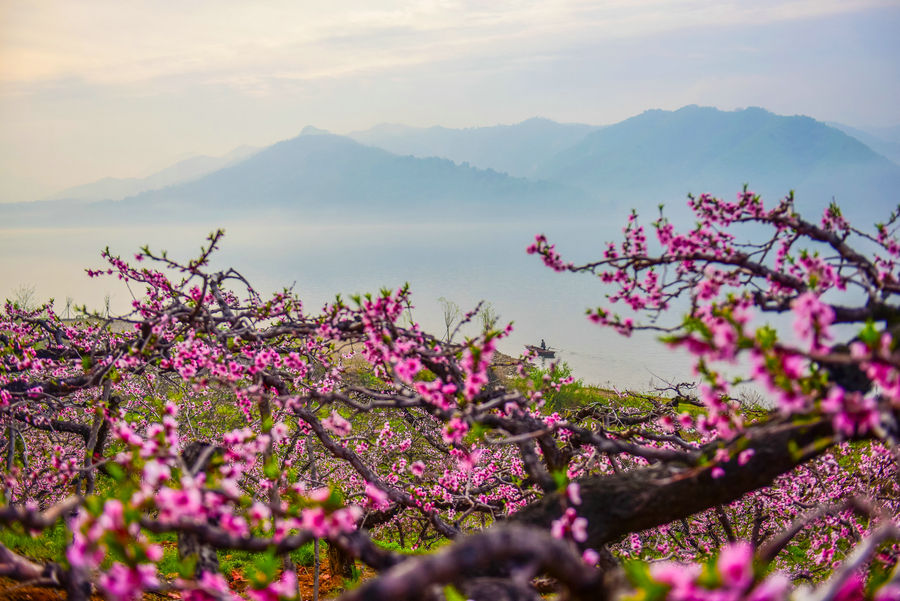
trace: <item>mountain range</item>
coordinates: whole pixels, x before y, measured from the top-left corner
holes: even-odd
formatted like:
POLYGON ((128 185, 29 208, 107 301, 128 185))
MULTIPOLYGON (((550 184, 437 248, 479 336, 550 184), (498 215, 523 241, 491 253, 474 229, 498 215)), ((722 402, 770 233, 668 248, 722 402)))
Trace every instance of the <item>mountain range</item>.
POLYGON ((562 124, 543 118, 533 118, 514 125, 502 125, 461 129, 451 129, 443 127, 418 128, 394 124, 382 124, 365 131, 350 132, 347 136, 361 143, 385 149, 396 154, 424 157, 433 156, 446 158, 459 163, 468 163, 476 167, 494 169, 514 176, 533 178, 538 175, 540 167, 558 153, 576 144, 587 135, 601 127, 579 124, 562 124))
POLYGON ((0 223, 13 226, 56 218, 64 210, 70 223, 113 223, 121 220, 164 222, 258 215, 267 219, 382 220, 393 221, 542 218, 577 218, 582 214, 614 215, 632 206, 655 207, 658 202, 682 206, 687 193, 709 192, 730 197, 746 183, 772 201, 794 189, 801 212, 818 212, 834 197, 853 218, 882 219, 899 202, 900 166, 882 154, 894 155, 891 136, 826 124, 804 116, 779 116, 758 107, 728 112, 708 107, 688 106, 675 111, 652 110, 612 125, 563 124, 537 118, 514 125, 458 129, 382 125, 342 137, 309 126, 298 136, 262 149, 180 164, 141 180, 96 183, 68 190, 51 201, 0 205, 0 223))
POLYGON ((900 181, 900 168, 859 141, 838 130, 807 117, 797 116, 778 116, 757 107, 729 113, 705 107, 689 106, 673 112, 650 111, 590 134, 573 146, 555 155, 539 169, 537 176, 553 181, 564 181, 607 197, 632 198, 641 201, 677 194, 707 192, 730 197, 745 182, 765 197, 782 196, 793 188, 797 193, 799 203, 815 208, 835 197, 841 201, 875 207, 883 206, 893 192, 886 184, 900 181))
POLYGON ((859 128, 833 122, 827 122, 828 125, 837 129, 857 139, 895 163, 900 164, 900 125, 892 127, 868 128, 859 128))
POLYGON ((251 156, 260 149, 254 147, 243 145, 222 156, 192 155, 162 170, 142 178, 123 178, 107 177, 97 181, 64 189, 51 196, 45 200, 76 200, 85 201, 118 200, 147 191, 159 189, 191 181, 240 161, 251 156))

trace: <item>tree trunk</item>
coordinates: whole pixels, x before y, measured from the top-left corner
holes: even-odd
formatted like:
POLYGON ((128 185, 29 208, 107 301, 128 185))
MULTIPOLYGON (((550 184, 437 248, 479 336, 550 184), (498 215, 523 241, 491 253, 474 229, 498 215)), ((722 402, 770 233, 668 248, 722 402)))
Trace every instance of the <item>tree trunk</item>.
MULTIPOLYGON (((177 543, 179 558, 183 561, 195 556, 194 576, 199 579, 204 572, 215 574, 219 572, 219 563, 216 549, 210 545, 202 543, 195 534, 178 532, 177 543)), ((188 445, 183 452, 182 456, 185 466, 192 476, 206 470, 214 454, 222 452, 222 450, 209 444, 195 441, 188 445)))
MULTIPOLYGON (((771 484, 778 476, 821 454, 837 441, 830 419, 823 419, 805 424, 784 423, 766 425, 746 431, 747 447, 755 453, 743 466, 738 463, 736 448, 731 460, 721 465, 725 473, 716 479, 712 474, 713 464, 694 467, 659 464, 614 475, 579 479, 583 503, 578 509, 579 514, 588 519, 588 537, 583 546, 597 549, 630 533, 662 525, 735 500, 747 493, 771 484)), ((563 506, 559 493, 552 493, 509 517, 509 522, 549 529, 553 520, 560 516, 563 506)))
POLYGON ((327 549, 327 553, 329 564, 329 569, 333 578, 352 579, 353 576, 354 558, 345 552, 336 545, 329 543, 327 549))

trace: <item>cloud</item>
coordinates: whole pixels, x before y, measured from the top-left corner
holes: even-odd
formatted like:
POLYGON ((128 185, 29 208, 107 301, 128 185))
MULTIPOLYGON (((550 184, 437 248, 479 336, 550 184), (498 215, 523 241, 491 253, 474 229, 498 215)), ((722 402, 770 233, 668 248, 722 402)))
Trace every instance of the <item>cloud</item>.
POLYGON ((675 30, 804 19, 892 4, 883 0, 849 3, 838 0, 805 0, 756 2, 677 0, 633 0, 607 1, 551 0, 544 2, 502 1, 352 2, 339 8, 324 8, 319 2, 130 2, 58 0, 54 2, 22 3, 5 10, 0 39, 0 83, 35 84, 52 79, 75 78, 102 85, 140 85, 189 76, 196 82, 231 83, 235 89, 260 92, 259 82, 269 79, 313 80, 356 76, 361 73, 385 73, 423 64, 472 57, 514 53, 523 58, 584 40, 647 36, 675 30))
POLYGON ((27 200, 100 177, 145 175, 188 151, 219 155, 240 144, 264 145, 292 135, 310 123, 338 132, 364 128, 381 121, 457 127, 515 121, 538 115, 560 120, 609 124, 649 108, 675 108, 691 102, 728 108, 755 103, 777 111, 851 123, 896 123, 900 42, 895 34, 900 18, 896 0, 720 0, 521 1, 517 0, 351 0, 334 9, 318 1, 173 0, 0 2, 0 200, 27 200))

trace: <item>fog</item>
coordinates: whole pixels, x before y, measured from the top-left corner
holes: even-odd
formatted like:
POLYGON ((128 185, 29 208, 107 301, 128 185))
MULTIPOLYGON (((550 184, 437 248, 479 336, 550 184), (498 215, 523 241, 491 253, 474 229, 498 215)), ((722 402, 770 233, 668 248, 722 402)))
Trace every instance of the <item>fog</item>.
MULTIPOLYGON (((638 333, 627 339, 587 321, 584 310, 602 304, 607 290, 592 276, 555 273, 524 251, 537 232, 546 232, 566 256, 576 261, 599 257, 601 242, 618 229, 602 223, 541 223, 498 225, 466 224, 273 225, 264 227, 228 223, 221 250, 213 256, 211 269, 236 268, 261 292, 266 293, 292 286, 309 312, 315 312, 337 294, 376 293, 383 287, 394 289, 408 282, 412 289, 413 319, 429 332, 440 333, 444 328, 439 297, 456 302, 465 313, 482 300, 491 303, 502 323, 514 322, 513 334, 499 345, 501 351, 517 357, 527 344, 538 344, 543 338, 579 376, 589 382, 645 390, 653 376, 671 380, 691 379, 689 358, 658 343, 652 334, 638 333)), ((108 244, 112 253, 129 258, 145 243, 157 250, 166 249, 171 257, 186 260, 196 254, 210 229, 199 225, 162 228, 75 228, 7 230, 0 239, 0 297, 13 297, 20 289, 33 287, 35 299, 56 298, 56 311, 64 312, 67 298, 104 312, 107 294, 112 312, 128 311, 132 298, 143 291, 128 288, 114 277, 88 278, 83 269, 103 267, 100 251, 108 244)), ((476 335, 479 326, 473 325, 461 331, 465 335, 476 335)))

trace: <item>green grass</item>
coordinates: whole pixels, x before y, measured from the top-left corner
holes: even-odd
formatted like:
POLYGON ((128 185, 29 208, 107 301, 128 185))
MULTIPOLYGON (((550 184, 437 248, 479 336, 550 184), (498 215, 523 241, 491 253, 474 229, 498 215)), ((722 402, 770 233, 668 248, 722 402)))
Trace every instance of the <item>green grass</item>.
MULTIPOLYGON (((546 381, 558 381, 572 376, 571 368, 563 361, 552 369, 530 368, 524 377, 512 379, 511 387, 523 392, 530 390, 542 390, 545 403, 544 412, 558 412, 563 413, 568 410, 576 410, 586 406, 599 404, 606 406, 614 406, 618 409, 625 408, 644 410, 651 410, 654 406, 650 399, 641 395, 620 395, 616 392, 597 386, 585 384, 581 379, 560 386, 559 391, 547 385, 546 381)), ((700 410, 692 405, 683 405, 678 408, 694 414, 700 410)), ((661 402, 667 400, 660 397, 661 402)))
POLYGON ((351 577, 343 579, 342 586, 343 590, 347 591, 351 590, 359 585, 362 574, 362 570, 358 566, 354 564, 351 568, 351 577))
POLYGON ((21 555, 37 561, 61 561, 65 555, 65 551, 71 535, 60 522, 52 527, 34 536, 11 528, 0 529, 0 543, 14 552, 21 555))
MULTIPOLYGON (((233 551, 219 551, 218 554, 221 572, 228 578, 234 571, 243 572, 248 569, 252 569, 258 559, 266 554, 235 550, 233 551)), ((312 566, 314 562, 314 544, 311 542, 290 553, 290 557, 295 564, 305 566, 312 566)), ((321 565, 327 565, 326 546, 323 542, 320 546, 319 556, 321 565)), ((173 550, 177 559, 177 550, 173 550)), ((167 561, 164 556, 163 562, 167 561)))
MULTIPOLYGON (((18 554, 38 562, 62 562, 65 557, 65 550, 70 540, 71 534, 61 523, 33 536, 14 528, 0 528, 0 544, 18 554)), ((163 546, 163 556, 158 565, 159 572, 168 577, 179 574, 184 566, 184 561, 178 557, 177 537, 174 533, 156 534, 149 533, 147 539, 163 546)), ((235 570, 241 573, 252 568, 263 553, 254 553, 243 551, 219 551, 218 554, 222 573, 228 576, 235 570)), ((290 553, 291 558, 297 565, 312 566, 314 561, 314 543, 309 543, 290 553)), ((323 542, 320 546, 320 561, 322 565, 327 565, 326 546, 323 542)), ((116 558, 108 555, 104 560, 103 565, 108 567, 116 558)))
POLYGON ((584 385, 583 380, 577 380, 571 383, 563 385, 558 390, 545 386, 545 379, 549 377, 553 381, 571 377, 571 368, 565 363, 561 363, 551 369, 530 368, 524 377, 513 379, 512 387, 522 391, 543 389, 543 395, 546 410, 550 412, 579 407, 597 400, 598 389, 584 385))

